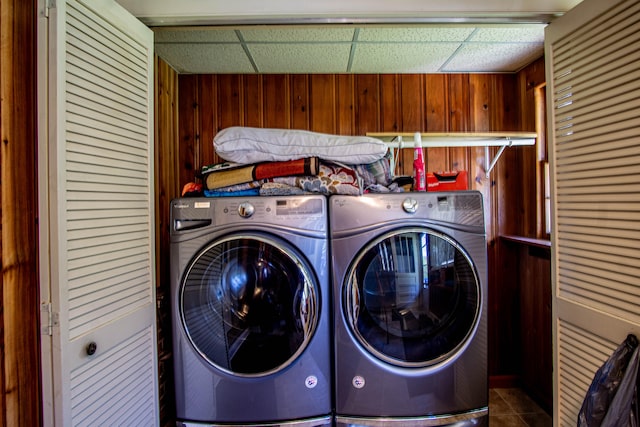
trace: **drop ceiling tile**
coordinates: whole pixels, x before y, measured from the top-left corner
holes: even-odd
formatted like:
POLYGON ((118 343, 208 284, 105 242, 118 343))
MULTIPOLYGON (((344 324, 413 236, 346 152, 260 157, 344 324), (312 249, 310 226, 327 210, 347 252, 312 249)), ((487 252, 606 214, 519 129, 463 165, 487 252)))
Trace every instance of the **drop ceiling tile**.
POLYGON ((246 42, 341 42, 339 41, 350 42, 353 38, 354 28, 332 27, 330 26, 321 28, 317 27, 297 28, 252 28, 240 30, 242 36, 246 42))
POLYGON ((445 65, 441 71, 446 72, 515 72, 536 59, 543 55, 544 45, 539 43, 466 43, 458 50, 449 62, 445 65))
POLYGON ((276 43, 258 44, 247 43, 247 47, 260 73, 346 73, 350 53, 351 43, 308 43, 280 44, 276 43))
POLYGON ((365 27, 360 30, 358 36, 358 41, 388 42, 429 42, 438 41, 442 42, 451 41, 464 41, 473 31, 475 27, 459 27, 444 26, 440 27, 365 27))
POLYGON ((479 27, 472 37, 468 41, 481 42, 514 42, 537 43, 544 43, 544 29, 547 24, 531 24, 529 25, 520 25, 516 27, 512 26, 486 27, 479 27))
POLYGON ((453 54, 460 44, 456 43, 401 43, 397 44, 379 43, 358 43, 355 50, 351 72, 358 73, 430 73, 437 72, 442 65, 453 54))
POLYGON ((187 42, 198 43, 219 43, 223 42, 227 43, 231 42, 240 43, 234 29, 225 29, 208 27, 178 28, 153 28, 154 34, 154 39, 155 43, 164 43, 168 42, 175 43, 183 43, 187 42))
POLYGON ((175 69, 179 73, 205 74, 216 73, 253 73, 255 72, 250 62, 240 44, 168 44, 162 43, 155 46, 157 54, 175 69))

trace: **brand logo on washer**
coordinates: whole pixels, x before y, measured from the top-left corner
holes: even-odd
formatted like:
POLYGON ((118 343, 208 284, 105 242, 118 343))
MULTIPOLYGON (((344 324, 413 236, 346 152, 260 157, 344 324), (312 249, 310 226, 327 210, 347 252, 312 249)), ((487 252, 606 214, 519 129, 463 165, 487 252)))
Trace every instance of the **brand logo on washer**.
POLYGON ((355 388, 360 389, 362 389, 365 385, 365 379, 361 376, 355 376, 352 380, 352 384, 355 388))
POLYGON ((305 386, 310 389, 315 388, 318 383, 318 380, 316 376, 312 375, 309 375, 305 380, 305 386))

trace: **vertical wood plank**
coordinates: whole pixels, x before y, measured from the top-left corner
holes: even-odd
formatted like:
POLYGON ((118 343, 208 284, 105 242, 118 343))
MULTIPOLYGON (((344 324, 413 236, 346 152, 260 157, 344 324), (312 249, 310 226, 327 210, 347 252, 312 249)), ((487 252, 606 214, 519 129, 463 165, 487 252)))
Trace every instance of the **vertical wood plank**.
POLYGON ((553 351, 551 333, 551 269, 551 254, 549 248, 520 247, 520 255, 522 267, 518 277, 520 284, 520 330, 522 370, 523 385, 531 396, 543 406, 547 411, 551 412, 553 407, 553 393, 552 376, 553 368, 552 357, 553 351))
POLYGON ((291 125, 293 129, 301 129, 305 130, 310 128, 310 108, 309 85, 309 75, 304 75, 296 74, 290 76, 291 84, 291 125))
POLYGON ((354 135, 356 127, 355 124, 355 90, 354 75, 350 74, 341 74, 336 76, 336 108, 337 124, 336 133, 342 135, 354 135))
MULTIPOLYGON (((501 210, 495 211, 493 216, 495 220, 496 234, 523 235, 521 231, 523 226, 528 220, 522 216, 524 199, 533 196, 535 200, 535 189, 531 192, 523 187, 523 180, 521 168, 525 166, 521 163, 523 152, 529 147, 523 146, 512 149, 505 149, 492 173, 492 178, 495 183, 494 190, 494 207, 509 206, 509 211, 501 210), (515 211, 520 214, 514 216, 515 211)), ((492 117, 492 129, 516 130, 520 119, 514 114, 519 104, 519 98, 516 77, 512 75, 504 76, 495 75, 493 84, 494 100, 491 111, 492 117), (516 94, 510 97, 509 94, 516 94)), ((498 149, 491 150, 493 156, 498 149)), ((533 183, 535 186, 535 179, 531 179, 533 183)))
POLYGON ((218 97, 214 100, 202 100, 202 102, 212 102, 216 101, 216 110, 218 117, 218 131, 227 127, 244 125, 244 109, 243 98, 244 88, 242 85, 243 81, 241 75, 233 75, 223 74, 217 76, 217 89, 218 97))
POLYGON ((336 101, 335 96, 335 76, 326 74, 315 74, 310 76, 309 80, 310 84, 310 101, 309 105, 310 125, 309 129, 312 131, 332 134, 336 132, 336 114, 335 105, 336 101))
POLYGON ((449 122, 449 132, 466 132, 469 128, 470 115, 469 94, 469 74, 447 74, 448 84, 449 122))
POLYGON ((515 376, 520 374, 520 344, 518 338, 520 327, 519 282, 516 278, 522 261, 519 252, 502 239, 497 237, 489 242, 488 249, 489 281, 489 297, 488 318, 490 326, 489 331, 489 364, 488 368, 491 376, 515 376))
POLYGON ((469 91, 470 113, 470 121, 469 126, 470 130, 477 132, 491 131, 491 124, 490 105, 492 105, 492 101, 491 97, 493 84, 493 79, 491 74, 471 74, 469 77, 469 91))
MULTIPOLYGON (((519 269, 522 261, 519 257, 513 258, 517 253, 510 253, 511 247, 498 237, 503 234, 512 234, 508 224, 514 224, 521 220, 521 196, 512 197, 519 192, 518 174, 511 173, 512 162, 516 160, 521 146, 516 149, 506 149, 492 171, 490 177, 492 185, 492 199, 490 217, 491 237, 488 251, 490 266, 489 284, 491 293, 494 297, 495 303, 489 314, 489 321, 496 325, 490 336, 490 353, 494 356, 490 363, 490 371, 500 375, 519 371, 520 349, 518 334, 520 328, 518 314, 519 308, 518 293, 519 282, 507 279, 512 275, 507 272, 519 269), (509 206, 509 219, 504 215, 502 206, 509 206)), ((505 98, 518 98, 512 82, 505 83, 505 80, 511 80, 510 76, 493 75, 491 84, 490 125, 491 129, 503 129, 508 130, 511 125, 507 122, 509 105, 505 98)), ((498 149, 494 147, 489 149, 492 157, 496 155, 498 149)))
POLYGON ((402 117, 402 132, 422 132, 426 127, 426 120, 424 112, 423 93, 424 95, 423 81, 422 76, 415 74, 403 74, 400 78, 401 85, 400 92, 401 101, 400 106, 402 117))
POLYGON ((266 75, 263 77, 264 103, 263 110, 264 108, 265 126, 271 128, 279 128, 286 129, 290 128, 291 123, 290 118, 290 110, 289 106, 290 100, 289 75, 276 74, 278 75, 266 75))
POLYGON ((200 100, 199 104, 199 117, 200 121, 199 128, 199 141, 201 149, 201 153, 198 157, 199 161, 196 165, 196 172, 199 172, 204 165, 215 163, 215 157, 213 143, 213 139, 216 133, 216 124, 215 103, 207 102, 203 100, 213 99, 217 99, 217 84, 215 75, 202 75, 200 81, 198 99, 200 100))
POLYGON ((1 228, 2 274, 0 281, 2 285, 0 319, 0 344, 3 350, 0 354, 0 415, 0 424, 9 426, 30 425, 41 425, 40 371, 38 337, 39 315, 37 233, 37 181, 36 58, 36 8, 33 3, 16 0, 3 0, 0 9, 0 158, 2 187, 1 194, 1 228))
MULTIPOLYGON (((421 75, 413 74, 402 74, 400 78, 399 98, 398 102, 401 113, 401 128, 403 132, 422 132, 426 127, 426 123, 424 95, 424 81, 421 75)), ((399 157, 405 175, 413 175, 413 169, 414 149, 403 149, 399 157)), ((430 149, 423 149, 423 157, 425 160, 425 169, 427 166, 430 149)))
MULTIPOLYGON (((528 146, 519 151, 522 166, 519 171, 522 178, 521 185, 523 196, 523 212, 531 213, 525 216, 521 224, 520 233, 525 236, 536 237, 539 233, 540 227, 537 208, 539 201, 538 196, 542 193, 537 189, 542 183, 542 172, 538 166, 538 151, 536 146, 528 146)), ((535 99, 536 87, 545 80, 544 60, 539 60, 524 68, 515 81, 517 93, 521 95, 518 99, 519 103, 513 106, 513 111, 520 111, 518 126, 529 131, 536 132, 536 103, 535 99)))
MULTIPOLYGON (((469 76, 470 131, 483 132, 491 130, 491 107, 494 103, 492 87, 494 83, 491 75, 487 74, 473 74, 469 76)), ((482 192, 485 199, 485 216, 490 219, 487 202, 490 196, 491 180, 486 176, 485 165, 485 151, 483 147, 472 147, 470 150, 470 162, 468 171, 470 182, 470 188, 482 192)))
MULTIPOLYGON (((491 131, 491 111, 496 102, 495 98, 502 94, 496 94, 493 89, 494 85, 494 77, 489 74, 471 74, 469 78, 470 130, 478 132, 491 131)), ((470 155, 468 169, 470 189, 480 191, 483 195, 485 216, 486 220, 486 231, 489 241, 494 237, 493 233, 494 227, 490 219, 494 217, 490 209, 493 206, 491 202, 491 197, 492 179, 486 175, 485 155, 486 155, 484 147, 470 147, 469 150, 470 155)), ((490 152, 495 151, 494 149, 490 148, 490 152)))
POLYGON ((385 74, 380 76, 380 122, 381 126, 380 131, 385 132, 402 132, 402 111, 400 87, 400 76, 396 74, 385 74))
POLYGON ((536 132, 536 125, 535 120, 536 116, 535 105, 535 88, 545 82, 545 62, 543 56, 523 69, 518 75, 518 93, 523 95, 519 99, 519 104, 517 108, 520 114, 520 124, 519 129, 523 131, 536 132))
POLYGON ((380 118, 379 97, 380 91, 379 76, 369 74, 355 75, 356 107, 356 129, 357 135, 364 135, 368 132, 376 132, 380 127, 380 118))
MULTIPOLYGON (((179 160, 180 138, 178 114, 179 99, 178 94, 178 74, 164 61, 156 56, 155 60, 156 68, 155 74, 156 78, 155 88, 156 97, 154 101, 155 113, 155 149, 156 195, 159 200, 158 211, 168 212, 169 201, 179 194, 181 189, 179 179, 179 160)), ((168 222, 163 224, 168 228, 168 222)), ((165 277, 160 275, 157 277, 165 277)))
POLYGON ((198 91, 200 76, 194 75, 183 75, 179 77, 179 91, 180 95, 178 104, 179 124, 178 169, 178 181, 177 185, 181 188, 186 183, 193 181, 197 169, 196 158, 200 153, 195 154, 198 147, 197 142, 200 124, 198 118, 198 91))
MULTIPOLYGON (((400 92, 400 76, 397 74, 385 74, 380 76, 380 114, 381 126, 380 130, 384 132, 400 132, 402 128, 402 113, 401 104, 402 96, 400 92)), ((407 175, 411 173, 412 153, 408 153, 411 157, 407 156, 407 150, 403 149, 389 148, 394 151, 395 161, 395 166, 394 175, 407 175)))
MULTIPOLYGON (((429 132, 450 132, 449 125, 450 118, 448 102, 449 98, 448 82, 447 75, 443 74, 431 74, 425 76, 425 92, 426 130, 429 132)), ((448 169, 448 149, 444 148, 435 148, 427 150, 426 165, 427 172, 440 171, 448 169)))
MULTIPOLYGON (((243 76, 244 96, 244 126, 253 127, 264 127, 263 94, 262 76, 255 74, 248 74, 243 76)), ((211 99, 216 99, 215 97, 211 99)))
POLYGON ((425 104, 426 130, 429 132, 446 132, 450 131, 449 121, 448 92, 449 94, 447 74, 429 74, 424 76, 425 82, 425 104))
MULTIPOLYGON (((469 131, 470 116, 469 87, 469 74, 452 74, 448 75, 449 85, 449 97, 448 95, 450 114, 450 132, 465 132, 469 131)), ((469 170, 469 161, 470 149, 467 147, 454 147, 448 149, 449 153, 449 162, 447 166, 447 170, 469 170)))

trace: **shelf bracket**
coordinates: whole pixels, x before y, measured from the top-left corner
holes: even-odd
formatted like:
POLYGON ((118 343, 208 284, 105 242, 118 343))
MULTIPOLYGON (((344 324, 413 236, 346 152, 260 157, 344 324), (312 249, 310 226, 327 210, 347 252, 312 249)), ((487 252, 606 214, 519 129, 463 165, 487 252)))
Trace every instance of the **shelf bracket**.
POLYGON ((512 141, 510 139, 508 145, 500 145, 499 149, 494 158, 490 161, 490 153, 488 145, 484 146, 485 156, 485 166, 484 170, 487 178, 489 178, 491 170, 493 169, 502 154, 506 148, 512 146, 512 141))

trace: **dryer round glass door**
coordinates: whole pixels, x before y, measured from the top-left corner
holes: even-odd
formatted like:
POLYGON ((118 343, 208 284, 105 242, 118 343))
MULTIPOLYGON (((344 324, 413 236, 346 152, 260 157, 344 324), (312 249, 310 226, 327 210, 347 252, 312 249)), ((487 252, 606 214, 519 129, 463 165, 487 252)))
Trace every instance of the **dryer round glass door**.
POLYGON ((212 365, 228 373, 243 376, 257 376, 270 374, 286 367, 302 353, 314 333, 318 319, 320 301, 316 278, 305 258, 290 246, 270 236, 254 235, 234 235, 211 243, 196 255, 187 268, 180 287, 180 308, 184 331, 194 347, 202 357, 212 365))
POLYGON ((451 359, 464 348, 477 328, 481 304, 480 283, 472 261, 463 248, 446 235, 424 228, 398 229, 379 237, 365 246, 352 263, 346 276, 342 297, 344 314, 354 337, 366 350, 385 362, 402 367, 428 367, 451 359))

